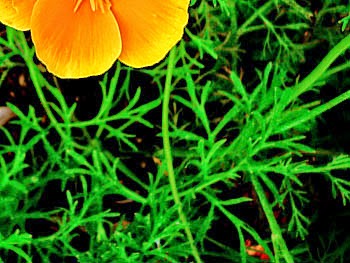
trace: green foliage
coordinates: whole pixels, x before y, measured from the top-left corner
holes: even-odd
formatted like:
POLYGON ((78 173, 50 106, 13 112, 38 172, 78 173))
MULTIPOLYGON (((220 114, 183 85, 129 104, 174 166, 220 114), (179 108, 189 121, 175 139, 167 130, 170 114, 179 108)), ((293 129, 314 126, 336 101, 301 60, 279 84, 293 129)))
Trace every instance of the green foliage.
POLYGON ((0 39, 0 91, 9 90, 14 71, 19 70, 28 76, 27 88, 33 91, 40 102, 24 108, 9 101, 3 102, 18 116, 0 129, 0 262, 259 262, 259 258, 248 255, 247 240, 262 246, 266 255, 274 262, 344 262, 349 252, 348 238, 337 243, 341 229, 330 229, 329 238, 319 235, 314 243, 310 241, 310 227, 321 219, 313 208, 321 180, 334 203, 348 206, 350 199, 350 181, 348 177, 350 158, 345 149, 323 149, 319 120, 321 116, 349 99, 350 93, 340 84, 350 65, 343 54, 350 45, 347 24, 348 3, 344 1, 321 1, 319 6, 288 0, 254 1, 191 1, 191 22, 186 29, 184 38, 163 62, 151 68, 137 70, 128 68, 119 63, 103 76, 98 77, 99 83, 95 88, 101 96, 101 104, 86 107, 97 110, 91 118, 80 118, 78 112, 80 101, 70 101, 57 79, 42 70, 35 59, 35 51, 25 35, 8 27, 0 39), (321 96, 326 85, 333 85, 338 92, 327 99, 321 96), (144 133, 149 134, 146 147, 138 142, 144 133), (326 48, 318 52, 321 42, 326 48), (314 244, 319 246, 316 254, 313 250, 314 244))

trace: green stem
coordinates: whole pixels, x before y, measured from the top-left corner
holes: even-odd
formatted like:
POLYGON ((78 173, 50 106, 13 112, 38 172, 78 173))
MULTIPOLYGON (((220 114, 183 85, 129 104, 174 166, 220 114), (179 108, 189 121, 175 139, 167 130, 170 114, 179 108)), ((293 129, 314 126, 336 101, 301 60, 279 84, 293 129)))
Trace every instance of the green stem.
POLYGON ((340 65, 335 66, 325 72, 322 76, 321 80, 323 79, 325 80, 330 77, 330 76, 342 71, 344 71, 350 68, 350 62, 348 61, 346 61, 346 62, 340 65))
POLYGON ((350 91, 348 91, 344 93, 326 103, 319 106, 309 111, 307 117, 301 115, 300 118, 296 118, 289 122, 284 122, 283 125, 278 126, 281 128, 275 131, 276 134, 280 134, 291 129, 296 126, 311 120, 317 119, 315 118, 323 113, 333 108, 343 102, 350 99, 350 91))
POLYGON ((258 197, 261 206, 264 212, 270 227, 271 231, 271 240, 274 248, 275 254, 275 258, 276 262, 279 262, 278 258, 281 254, 284 258, 287 263, 294 263, 293 257, 289 251, 284 239, 283 238, 282 233, 280 227, 277 222, 273 212, 273 208, 266 197, 265 192, 256 175, 252 174, 251 177, 251 181, 258 197))
MULTIPOLYGON (((23 58, 29 70, 30 77, 32 81, 40 101, 51 123, 54 127, 62 139, 66 139, 67 135, 61 128, 59 123, 51 110, 48 102, 46 98, 42 89, 44 87, 43 80, 44 78, 39 71, 36 64, 33 61, 33 54, 32 50, 28 45, 23 32, 17 32, 21 42, 21 46, 23 50, 23 53, 19 53, 23 58)), ((45 84, 49 85, 48 83, 45 84)))
POLYGON ((178 211, 179 217, 184 226, 185 232, 190 243, 193 255, 197 263, 201 263, 201 259, 197 248, 194 243, 193 235, 192 235, 186 216, 183 211, 181 202, 177 188, 176 184, 176 180, 173 166, 171 148, 169 134, 169 108, 170 96, 172 88, 171 82, 174 69, 175 65, 175 48, 169 53, 169 62, 166 77, 162 109, 162 132, 164 152, 167 167, 169 183, 171 188, 172 193, 175 205, 178 207, 178 211))
POLYGON ((237 39, 248 32, 250 32, 249 25, 251 24, 259 17, 263 14, 270 11, 270 8, 274 8, 274 4, 273 1, 268 1, 262 6, 258 9, 254 11, 254 12, 238 29, 236 33, 237 37, 237 39))
POLYGON ((310 89, 315 83, 315 82, 323 77, 323 75, 334 61, 346 50, 350 47, 350 35, 348 35, 329 51, 329 52, 315 68, 313 71, 298 84, 296 85, 292 95, 289 100, 292 101, 300 95, 310 89))

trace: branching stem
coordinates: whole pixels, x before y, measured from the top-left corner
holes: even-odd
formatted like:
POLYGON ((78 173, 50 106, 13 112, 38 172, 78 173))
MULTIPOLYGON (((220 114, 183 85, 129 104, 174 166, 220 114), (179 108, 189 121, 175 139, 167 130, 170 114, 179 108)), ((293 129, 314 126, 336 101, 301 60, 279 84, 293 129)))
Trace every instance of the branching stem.
POLYGON ((175 50, 173 49, 169 55, 169 60, 165 83, 164 96, 163 94, 162 117, 162 130, 163 144, 165 157, 167 168, 169 182, 171 189, 175 205, 178 207, 178 211, 179 217, 184 226, 185 232, 190 243, 191 248, 193 256, 196 262, 198 263, 202 262, 197 248, 194 243, 193 235, 192 235, 185 213, 183 212, 182 205, 177 188, 176 184, 176 180, 173 166, 171 148, 169 134, 169 108, 170 96, 172 89, 171 83, 173 72, 175 65, 175 50))

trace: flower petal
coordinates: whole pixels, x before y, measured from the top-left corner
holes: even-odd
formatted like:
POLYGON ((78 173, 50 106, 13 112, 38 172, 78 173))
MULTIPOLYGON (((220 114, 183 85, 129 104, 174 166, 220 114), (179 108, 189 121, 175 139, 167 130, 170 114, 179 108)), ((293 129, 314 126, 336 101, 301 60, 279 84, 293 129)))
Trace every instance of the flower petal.
POLYGON ((189 0, 112 0, 112 10, 117 20, 120 29, 123 46, 122 52, 119 59, 124 63, 133 67, 143 67, 152 65, 164 58, 169 51, 182 37, 184 29, 188 21, 188 12, 189 0))
POLYGON ((30 29, 30 23, 33 7, 36 0, 0 0, 0 21, 4 24, 12 27, 16 29, 25 31, 30 29))
POLYGON ((81 78, 96 75, 100 75, 109 69, 117 59, 121 51, 121 41, 119 29, 117 22, 110 9, 103 12, 99 10, 92 11, 89 1, 83 1, 77 10, 74 13, 75 1, 71 0, 38 0, 34 7, 32 19, 32 37, 36 50, 38 58, 47 66, 48 71, 62 78, 81 78))

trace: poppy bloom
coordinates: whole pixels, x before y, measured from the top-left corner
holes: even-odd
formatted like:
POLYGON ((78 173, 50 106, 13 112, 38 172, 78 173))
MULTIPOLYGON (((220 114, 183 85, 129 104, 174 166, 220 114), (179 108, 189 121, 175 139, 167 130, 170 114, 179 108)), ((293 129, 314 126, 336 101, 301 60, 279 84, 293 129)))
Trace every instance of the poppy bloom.
POLYGON ((38 58, 44 63, 49 71, 62 78, 79 78, 101 74, 108 70, 118 58, 124 64, 137 68, 150 66, 160 61, 182 37, 184 28, 188 20, 188 8, 190 0, 0 0, 0 22, 20 30, 31 30, 31 34, 38 58))

